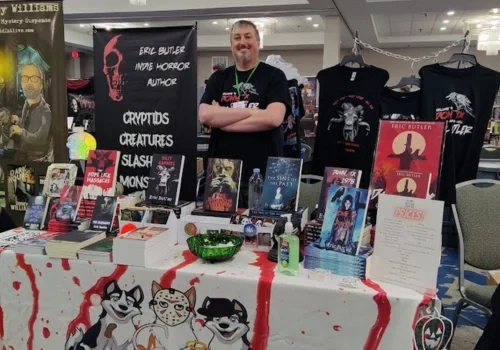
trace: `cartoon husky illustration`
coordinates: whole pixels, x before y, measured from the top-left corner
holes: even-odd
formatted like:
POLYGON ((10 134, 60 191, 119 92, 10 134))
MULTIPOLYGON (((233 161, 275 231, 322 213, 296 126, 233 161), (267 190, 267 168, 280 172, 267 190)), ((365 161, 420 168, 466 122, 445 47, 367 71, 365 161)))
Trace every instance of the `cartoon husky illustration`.
POLYGON ((145 325, 140 328, 135 336, 135 342, 140 345, 146 340, 148 344, 155 344, 157 349, 171 349, 178 350, 187 348, 187 343, 198 343, 198 339, 195 335, 192 322, 196 314, 195 310, 196 298, 196 291, 194 287, 189 288, 185 293, 172 288, 164 288, 157 282, 153 280, 151 289, 152 295, 152 299, 149 304, 156 317, 155 321, 151 324, 145 325), (175 326, 175 330, 169 331, 174 328, 175 326))
POLYGON ((204 301, 202 307, 198 309, 198 313, 206 317, 205 327, 209 329, 214 334, 208 345, 210 350, 227 350, 231 349, 238 350, 251 350, 251 345, 246 335, 250 330, 249 326, 247 310, 238 300, 232 300, 221 298, 213 298, 207 297, 204 301), (216 346, 214 343, 216 340, 216 346))
POLYGON ((135 330, 135 326, 133 322, 134 317, 142 314, 140 306, 144 299, 142 288, 137 286, 128 291, 120 289, 116 281, 109 281, 104 288, 104 293, 101 304, 103 309, 98 321, 84 333, 83 329, 77 328, 74 333, 68 337, 64 350, 133 350, 132 340, 135 330))

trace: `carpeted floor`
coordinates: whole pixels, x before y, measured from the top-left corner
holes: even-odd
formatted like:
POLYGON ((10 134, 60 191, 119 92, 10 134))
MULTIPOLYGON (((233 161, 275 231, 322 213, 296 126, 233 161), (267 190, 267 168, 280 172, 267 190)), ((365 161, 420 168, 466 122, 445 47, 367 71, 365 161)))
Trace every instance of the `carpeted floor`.
MULTIPOLYGON (((454 249, 447 248, 443 250, 440 269, 438 275, 438 295, 444 306, 444 314, 451 319, 455 309, 456 303, 460 300, 460 295, 458 291, 458 264, 457 251, 454 249)), ((461 318, 453 340, 452 346, 452 350, 472 350, 483 332, 479 329, 461 318)), ((486 284, 487 278, 487 274, 471 267, 466 267, 465 277, 468 283, 475 283, 481 285, 486 284)), ((473 308, 467 308, 461 313, 475 322, 484 325, 487 320, 484 314, 473 308)))

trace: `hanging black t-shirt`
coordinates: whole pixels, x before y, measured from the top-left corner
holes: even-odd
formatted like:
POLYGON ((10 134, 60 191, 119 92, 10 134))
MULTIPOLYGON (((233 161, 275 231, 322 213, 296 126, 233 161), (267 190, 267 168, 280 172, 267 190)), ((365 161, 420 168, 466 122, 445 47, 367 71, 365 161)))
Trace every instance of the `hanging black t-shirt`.
POLYGON ((323 176, 324 168, 330 166, 362 170, 360 188, 368 188, 379 126, 381 90, 389 79, 388 71, 373 66, 358 69, 338 65, 319 72, 317 76, 320 86, 318 123, 313 160, 313 174, 323 176))
POLYGON ((445 147, 444 158, 442 166, 439 198, 449 204, 456 202, 455 185, 461 182, 476 178, 481 149, 495 97, 500 85, 500 73, 480 65, 462 69, 456 69, 436 64, 423 67, 419 72, 422 79, 423 107, 423 117, 427 120, 448 122, 445 147))
POLYGON ((381 102, 381 118, 385 120, 420 120, 422 115, 421 110, 421 99, 422 95, 421 90, 406 92, 395 91, 385 86, 382 91, 381 102))
MULTIPOLYGON (((283 118, 290 114, 291 106, 286 76, 281 70, 261 61, 248 81, 247 80, 253 69, 248 71, 238 71, 238 78, 240 86, 241 100, 238 96, 235 77, 235 66, 228 67, 224 70, 213 73, 208 82, 203 96, 200 103, 211 104, 215 100, 221 107, 230 107, 233 102, 248 101, 247 108, 255 108, 266 109, 269 104, 277 102, 282 103, 286 106, 286 112, 283 118)), ((220 158, 239 159, 243 161, 242 183, 247 184, 254 168, 259 168, 264 175, 268 156, 283 156, 283 135, 280 126, 271 130, 251 133, 226 132, 217 128, 212 128, 209 149, 210 157, 220 158)))
POLYGON ((288 80, 289 91, 291 99, 291 113, 285 120, 282 125, 282 128, 284 140, 284 157, 300 158, 301 153, 300 126, 300 119, 305 115, 305 111, 301 94, 301 89, 296 79, 288 80))

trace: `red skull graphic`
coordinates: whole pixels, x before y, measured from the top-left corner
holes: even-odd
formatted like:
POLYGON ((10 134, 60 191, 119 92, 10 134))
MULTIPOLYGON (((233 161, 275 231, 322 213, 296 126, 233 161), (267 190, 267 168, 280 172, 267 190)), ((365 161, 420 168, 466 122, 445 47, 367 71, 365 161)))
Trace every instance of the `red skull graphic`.
POLYGON ((103 71, 106 76, 109 89, 109 95, 111 99, 118 102, 122 101, 123 97, 122 86, 123 88, 123 73, 120 72, 120 66, 123 61, 123 56, 117 48, 118 39, 119 39, 121 35, 116 35, 107 43, 104 49, 104 66, 103 71))

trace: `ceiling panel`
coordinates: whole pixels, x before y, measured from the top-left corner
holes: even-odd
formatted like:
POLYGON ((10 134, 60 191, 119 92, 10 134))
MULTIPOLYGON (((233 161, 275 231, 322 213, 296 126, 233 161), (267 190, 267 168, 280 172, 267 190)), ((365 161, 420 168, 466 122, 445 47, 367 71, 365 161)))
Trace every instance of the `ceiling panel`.
POLYGON ((435 21, 437 17, 438 13, 436 12, 429 12, 425 13, 414 13, 413 16, 413 21, 435 21))

